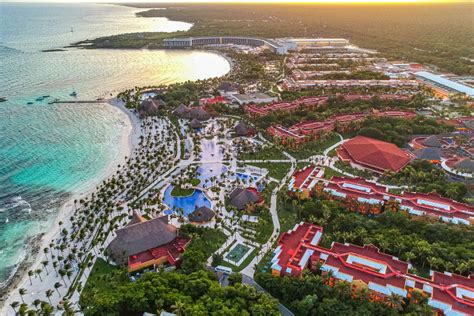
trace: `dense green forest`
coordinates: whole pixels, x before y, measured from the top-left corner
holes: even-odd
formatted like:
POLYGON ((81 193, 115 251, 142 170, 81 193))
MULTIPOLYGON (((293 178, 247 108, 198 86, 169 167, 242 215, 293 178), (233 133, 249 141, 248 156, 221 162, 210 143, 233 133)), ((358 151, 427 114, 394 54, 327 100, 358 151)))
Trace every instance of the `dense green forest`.
POLYGON ((278 37, 343 37, 362 47, 379 50, 385 57, 401 59, 435 65, 446 71, 462 74, 474 74, 474 30, 472 23, 472 4, 467 3, 447 4, 352 5, 304 4, 228 4, 134 4, 133 6, 144 8, 167 8, 140 12, 139 16, 150 17, 166 17, 172 20, 192 22, 194 25, 189 32, 128 34, 98 39, 93 41, 95 47, 119 48, 124 47, 159 47, 162 38, 180 36, 203 36, 226 35, 258 36, 271 38, 278 37))

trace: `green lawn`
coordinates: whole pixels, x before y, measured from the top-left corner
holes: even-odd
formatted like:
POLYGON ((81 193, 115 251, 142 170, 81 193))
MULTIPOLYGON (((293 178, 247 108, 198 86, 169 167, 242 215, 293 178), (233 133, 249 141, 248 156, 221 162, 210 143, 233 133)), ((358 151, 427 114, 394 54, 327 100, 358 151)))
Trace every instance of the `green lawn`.
POLYGON ((195 236, 192 240, 187 249, 190 249, 202 251, 205 253, 205 257, 207 258, 213 254, 226 240, 226 236, 222 231, 214 229, 206 228, 193 227, 189 229, 193 230, 190 235, 195 236))
MULTIPOLYGON (((174 186, 173 189, 170 194, 174 197, 184 197, 189 196, 193 194, 195 190, 192 188, 186 189, 178 186, 174 186)), ((200 180, 196 178, 194 178, 188 181, 192 186, 197 186, 200 184, 200 180)))
POLYGON ((242 222, 242 227, 252 229, 256 232, 254 236, 245 236, 249 238, 249 239, 261 244, 266 243, 270 237, 273 231, 273 223, 269 211, 268 211, 258 216, 259 218, 258 223, 246 222, 242 222))
POLYGON ((328 167, 325 167, 324 176, 324 178, 329 179, 330 179, 334 176, 344 176, 343 174, 328 167))
POLYGON ((290 148, 286 151, 297 159, 305 159, 311 156, 318 154, 323 154, 324 150, 338 142, 340 138, 337 134, 333 134, 324 140, 308 142, 303 144, 297 148, 290 148))
POLYGON ((264 168, 268 170, 270 170, 269 171, 268 175, 273 178, 280 180, 287 174, 291 166, 291 163, 250 163, 247 165, 252 165, 260 168, 264 168))

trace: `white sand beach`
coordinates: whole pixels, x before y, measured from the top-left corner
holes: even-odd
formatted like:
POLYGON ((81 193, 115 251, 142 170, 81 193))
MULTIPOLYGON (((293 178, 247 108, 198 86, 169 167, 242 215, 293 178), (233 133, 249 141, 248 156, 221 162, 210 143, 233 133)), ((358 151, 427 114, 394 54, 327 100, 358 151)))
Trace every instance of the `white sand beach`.
MULTIPOLYGON (((123 102, 116 99, 112 99, 107 102, 123 111, 129 119, 126 123, 128 132, 123 134, 118 144, 118 151, 116 156, 111 161, 102 174, 92 181, 84 185, 84 189, 72 196, 61 206, 53 225, 48 232, 41 236, 36 242, 29 258, 20 266, 8 287, 4 290, 8 291, 7 297, 2 297, 0 303, 0 315, 16 315, 10 305, 12 302, 16 301, 22 303, 22 299, 18 292, 20 288, 26 289, 27 293, 22 297, 25 303, 30 304, 37 298, 48 302, 45 292, 54 288, 54 284, 61 281, 60 277, 57 277, 51 264, 51 254, 44 255, 43 251, 59 234, 62 229, 70 230, 71 226, 70 216, 75 212, 74 201, 82 199, 88 196, 95 191, 97 185, 105 179, 115 174, 118 169, 118 165, 124 165, 125 161, 125 157, 129 157, 137 144, 140 136, 140 121, 137 116, 124 107, 123 102), (41 279, 37 276, 31 277, 31 284, 27 271, 38 269, 42 269, 41 279), (41 262, 48 259, 47 273, 41 262), (58 224, 62 221, 62 225, 58 224)), ((58 289, 61 294, 61 296, 55 291, 50 299, 54 307, 58 303, 66 292, 64 286, 58 289)), ((67 278, 64 278, 69 285, 67 278)))

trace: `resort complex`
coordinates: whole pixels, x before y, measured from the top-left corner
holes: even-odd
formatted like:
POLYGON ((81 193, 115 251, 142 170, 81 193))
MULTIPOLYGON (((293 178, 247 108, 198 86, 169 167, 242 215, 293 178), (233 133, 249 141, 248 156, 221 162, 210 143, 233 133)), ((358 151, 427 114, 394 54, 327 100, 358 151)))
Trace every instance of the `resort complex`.
POLYGON ((209 314, 286 315, 474 315, 474 195, 474 131, 471 88, 437 74, 427 65, 389 60, 376 51, 355 46, 343 38, 265 38, 221 35, 165 38, 155 45, 171 49, 208 49, 219 52, 233 63, 230 72, 221 77, 166 85, 130 88, 108 101, 126 113, 135 125, 130 141, 132 152, 92 193, 70 202, 71 212, 63 217, 53 238, 41 248, 38 260, 4 302, 14 314, 42 305, 66 312, 72 310, 85 315, 205 315, 209 314))
POLYGON ((447 272, 443 273, 435 271, 430 272, 431 278, 427 279, 408 273, 412 266, 394 256, 382 253, 376 246, 368 245, 362 247, 346 243, 333 242, 330 249, 322 248, 319 244, 323 234, 323 228, 309 223, 302 222, 280 236, 272 261, 272 274, 279 276, 301 276, 304 269, 318 269, 328 276, 328 283, 334 285, 335 280, 349 282, 355 292, 364 289, 370 291, 372 300, 386 300, 391 296, 396 295, 406 298, 411 298, 414 292, 418 292, 423 296, 428 297, 428 303, 434 310, 447 315, 470 315, 473 309, 474 281, 469 277, 465 277, 447 272))

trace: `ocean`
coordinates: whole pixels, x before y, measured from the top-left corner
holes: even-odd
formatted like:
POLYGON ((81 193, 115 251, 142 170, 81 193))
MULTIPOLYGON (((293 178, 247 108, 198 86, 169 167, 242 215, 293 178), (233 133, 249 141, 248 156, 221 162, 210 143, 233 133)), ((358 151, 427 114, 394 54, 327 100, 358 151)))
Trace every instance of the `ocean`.
POLYGON ((168 32, 189 29, 192 25, 188 23, 172 21, 162 18, 139 18, 135 16, 137 9, 121 6, 101 4, 46 4, 0 3, 0 96, 9 99, 0 104, 0 287, 14 272, 19 263, 28 256, 32 238, 50 228, 61 204, 72 194, 85 191, 100 182, 110 164, 118 158, 119 152, 117 145, 124 136, 130 132, 130 122, 123 112, 107 104, 47 104, 55 98, 63 100, 73 99, 69 93, 76 91, 78 100, 94 100, 100 97, 109 97, 124 89, 135 86, 168 83, 220 76, 229 71, 230 65, 222 56, 202 51, 130 50, 90 50, 72 49, 62 52, 40 52, 46 49, 60 48, 77 41, 121 33, 157 31, 168 32), (51 96, 41 101, 35 101, 45 95, 51 96))

